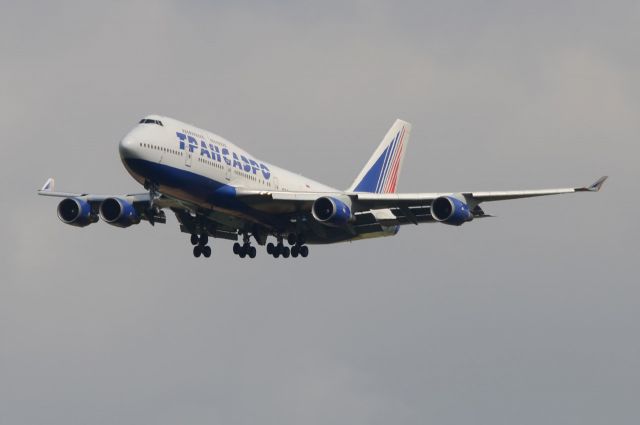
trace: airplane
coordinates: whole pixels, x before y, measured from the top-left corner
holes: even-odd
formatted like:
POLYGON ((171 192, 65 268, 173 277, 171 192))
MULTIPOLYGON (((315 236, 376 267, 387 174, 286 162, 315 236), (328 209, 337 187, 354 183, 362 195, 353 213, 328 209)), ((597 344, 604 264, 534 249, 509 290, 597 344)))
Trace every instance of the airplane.
POLYGON ((402 225, 434 222, 456 226, 481 218, 490 217, 479 205, 485 202, 581 192, 598 192, 607 178, 603 176, 590 186, 536 190, 473 192, 397 193, 396 189, 411 131, 411 124, 399 119, 395 121, 354 181, 346 190, 336 189, 258 159, 217 134, 165 116, 149 115, 142 119, 119 143, 119 154, 126 170, 146 191, 142 193, 120 195, 56 192, 53 178, 48 179, 38 194, 62 198, 57 207, 58 218, 66 224, 83 228, 100 220, 122 229, 146 221, 153 225, 166 222, 165 210, 170 210, 175 214, 182 232, 190 234, 193 256, 209 258, 212 252, 209 237, 235 241, 232 252, 242 258, 256 258, 257 251, 252 239, 274 257, 308 257, 310 244, 327 244, 396 235, 402 225), (275 237, 276 243, 267 242, 269 237, 275 237))

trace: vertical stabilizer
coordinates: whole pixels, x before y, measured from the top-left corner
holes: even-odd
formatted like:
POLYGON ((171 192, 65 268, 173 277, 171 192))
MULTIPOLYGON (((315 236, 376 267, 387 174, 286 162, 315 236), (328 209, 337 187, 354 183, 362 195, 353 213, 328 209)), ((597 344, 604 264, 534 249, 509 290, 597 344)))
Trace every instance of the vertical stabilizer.
POLYGON ((411 130, 411 124, 398 118, 389 130, 376 150, 351 186, 347 191, 354 192, 391 193, 395 193, 398 180, 411 130))

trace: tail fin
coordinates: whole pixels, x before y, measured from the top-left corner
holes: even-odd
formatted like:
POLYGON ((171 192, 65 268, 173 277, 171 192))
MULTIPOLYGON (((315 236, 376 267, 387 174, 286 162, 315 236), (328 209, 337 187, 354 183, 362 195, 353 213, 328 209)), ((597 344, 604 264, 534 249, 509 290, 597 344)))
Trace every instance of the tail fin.
POLYGON ((354 192, 394 193, 396 189, 398 179, 410 134, 411 128, 411 124, 398 118, 389 130, 374 153, 351 186, 347 191, 354 192))

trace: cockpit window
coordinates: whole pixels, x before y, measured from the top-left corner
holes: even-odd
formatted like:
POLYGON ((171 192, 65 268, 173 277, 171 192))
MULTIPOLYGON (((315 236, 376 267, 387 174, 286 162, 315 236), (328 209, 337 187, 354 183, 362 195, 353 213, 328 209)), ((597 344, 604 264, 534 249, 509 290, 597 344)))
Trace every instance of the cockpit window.
POLYGON ((163 126, 162 122, 158 120, 148 119, 143 119, 138 123, 143 124, 154 124, 158 125, 163 126))

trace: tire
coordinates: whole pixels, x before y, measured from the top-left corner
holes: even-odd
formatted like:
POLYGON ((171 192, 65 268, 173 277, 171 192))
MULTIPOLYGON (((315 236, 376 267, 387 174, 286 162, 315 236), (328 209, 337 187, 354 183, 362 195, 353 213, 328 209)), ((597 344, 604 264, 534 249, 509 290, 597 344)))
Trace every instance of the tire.
POLYGON ((208 241, 208 235, 206 234, 202 234, 201 236, 200 234, 199 243, 202 247, 203 246, 207 245, 208 241))
POLYGON ((288 258, 290 255, 290 251, 289 247, 284 247, 283 252, 282 254, 284 258, 288 258))
POLYGON ((291 255, 293 258, 298 257, 300 251, 300 247, 296 245, 295 245, 290 248, 291 255))
POLYGON ((289 245, 295 245, 297 241, 297 235, 293 233, 290 233, 287 238, 287 243, 288 241, 289 245))
POLYGON ((257 251, 255 247, 251 246, 248 251, 248 254, 251 259, 255 258, 257 254, 257 251))
POLYGON ((237 255, 239 255, 241 250, 241 246, 240 244, 236 242, 233 246, 233 253, 237 255))
POLYGON ((273 255, 274 251, 274 244, 270 242, 269 244, 268 242, 266 249, 268 254, 273 255))
POLYGON ((199 241, 198 235, 194 234, 191 234, 190 240, 192 245, 197 245, 199 241))
POLYGON ((279 258, 280 254, 279 250, 275 249, 277 250, 274 250, 273 254, 272 254, 274 258, 279 258))
POLYGON ((202 249, 202 254, 203 254, 205 258, 209 258, 211 256, 212 250, 210 246, 204 246, 202 249))
POLYGON ((194 257, 198 258, 201 256, 202 252, 202 247, 198 245, 195 245, 193 249, 193 253, 194 257))
POLYGON ((301 248, 300 246, 300 255, 304 258, 306 258, 308 256, 309 252, 309 248, 305 245, 304 244, 301 248))
POLYGON ((245 250, 241 250, 239 254, 238 254, 240 258, 245 258, 247 254, 245 250))

